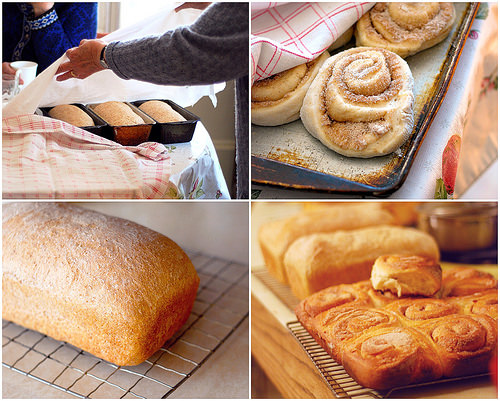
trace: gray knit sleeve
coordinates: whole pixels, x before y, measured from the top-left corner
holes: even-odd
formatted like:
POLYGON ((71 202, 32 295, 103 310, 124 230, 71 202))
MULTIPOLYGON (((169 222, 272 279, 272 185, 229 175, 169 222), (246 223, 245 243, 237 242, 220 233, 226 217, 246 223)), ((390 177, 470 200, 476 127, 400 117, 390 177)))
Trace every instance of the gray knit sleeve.
POLYGON ((111 69, 122 79, 133 79, 165 85, 193 85, 210 84, 234 79, 248 74, 249 35, 248 30, 248 3, 244 3, 215 3, 208 7, 192 25, 179 27, 160 36, 154 36, 123 42, 111 42, 106 49, 106 60, 111 69))

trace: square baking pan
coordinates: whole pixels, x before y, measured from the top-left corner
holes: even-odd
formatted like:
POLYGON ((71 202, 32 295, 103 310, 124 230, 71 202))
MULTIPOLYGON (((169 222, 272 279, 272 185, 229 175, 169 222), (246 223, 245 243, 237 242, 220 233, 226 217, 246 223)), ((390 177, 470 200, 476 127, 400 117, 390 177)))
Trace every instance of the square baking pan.
MULTIPOLYGON (((110 134, 109 139, 110 139, 125 146, 136 146, 148 141, 149 139, 152 128, 155 124, 154 120, 135 106, 127 102, 123 102, 132 109, 132 111, 141 117, 145 123, 143 124, 115 126, 107 124, 110 128, 110 134)), ((93 109, 99 104, 87 104, 84 109, 90 112, 97 115, 93 109)))
MULTIPOLYGON (((77 107, 83 110, 86 114, 90 116, 94 122, 95 126, 79 127, 96 135, 109 139, 110 139, 109 133, 110 129, 107 123, 103 120, 96 114, 90 110, 89 110, 82 104, 75 103, 70 104, 77 107)), ((52 118, 48 113, 54 107, 44 107, 36 110, 40 110, 42 114, 40 115, 52 118)))
MULTIPOLYGON (((405 180, 422 142, 443 100, 449 86, 480 3, 453 3, 456 11, 456 20, 451 32, 443 42, 406 59, 413 75, 415 83, 414 92, 415 96, 414 127, 409 140, 397 151, 389 155, 367 159, 344 157, 327 148, 309 134, 300 120, 282 126, 272 127, 251 126, 252 181, 256 183, 276 185, 284 187, 350 194, 386 196, 399 189, 405 180)), ((354 46, 354 39, 349 44, 334 53, 341 51, 354 46)))
MULTIPOLYGON (((174 110, 184 117, 186 121, 167 123, 160 123, 153 118, 156 124, 153 126, 150 138, 150 140, 164 144, 181 143, 191 141, 196 127, 196 123, 200 120, 197 116, 184 108, 169 100, 159 99, 151 99, 154 100, 158 100, 166 103, 171 106, 173 110, 174 110)), ((132 104, 138 107, 148 100, 141 100, 139 101, 132 102, 132 104)))

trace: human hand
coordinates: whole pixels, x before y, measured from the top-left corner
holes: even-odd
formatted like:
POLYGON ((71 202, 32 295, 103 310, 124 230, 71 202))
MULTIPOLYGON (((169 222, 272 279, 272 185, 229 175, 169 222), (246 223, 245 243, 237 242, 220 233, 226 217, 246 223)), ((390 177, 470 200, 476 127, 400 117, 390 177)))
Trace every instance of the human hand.
MULTIPOLYGON (((3 62, 2 65, 2 76, 10 79, 14 79, 17 70, 12 67, 9 62, 3 62)), ((24 83, 21 77, 19 77, 19 84, 23 84, 24 83)))
POLYGON ((178 12, 184 9, 196 9, 203 10, 208 7, 211 3, 212 2, 184 2, 183 4, 175 8, 175 12, 178 12))
POLYGON ((37 17, 49 10, 54 6, 54 2, 31 2, 30 4, 32 5, 34 12, 35 17, 37 17))
POLYGON ((56 72, 56 75, 59 74, 56 79, 58 81, 63 81, 72 78, 83 79, 97 72, 105 69, 100 63, 100 56, 102 49, 106 46, 106 42, 98 39, 89 40, 83 39, 78 47, 67 50, 66 55, 69 59, 69 61, 62 63, 56 72))

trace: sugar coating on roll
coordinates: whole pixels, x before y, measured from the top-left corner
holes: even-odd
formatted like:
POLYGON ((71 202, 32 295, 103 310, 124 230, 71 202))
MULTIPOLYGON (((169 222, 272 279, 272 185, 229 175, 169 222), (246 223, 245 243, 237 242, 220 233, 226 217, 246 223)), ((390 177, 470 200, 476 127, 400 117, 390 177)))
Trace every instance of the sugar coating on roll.
POLYGON ((432 296, 441 289, 442 272, 441 268, 435 259, 421 256, 395 255, 384 255, 377 258, 374 263, 371 273, 371 282, 374 289, 384 291, 389 291, 395 294, 399 297, 411 295, 432 296))
POLYGON ((358 47, 341 52, 327 59, 306 93, 300 113, 301 119, 307 131, 327 147, 344 156, 363 158, 367 158, 385 155, 395 151, 408 140, 413 129, 413 106, 414 102, 413 87, 413 76, 407 63, 395 53, 382 49, 371 47, 358 47))
POLYGON ((285 124, 299 119, 299 113, 306 93, 323 63, 329 56, 329 52, 325 52, 314 60, 308 63, 302 64, 257 82, 252 85, 251 92, 251 123, 263 126, 275 126, 285 124))
POLYGON ((451 30, 455 19, 455 10, 453 4, 449 2, 420 2, 412 3, 388 2, 386 3, 378 3, 357 22, 355 29, 356 42, 357 46, 370 46, 382 48, 392 51, 404 58, 436 45, 445 39, 451 30))

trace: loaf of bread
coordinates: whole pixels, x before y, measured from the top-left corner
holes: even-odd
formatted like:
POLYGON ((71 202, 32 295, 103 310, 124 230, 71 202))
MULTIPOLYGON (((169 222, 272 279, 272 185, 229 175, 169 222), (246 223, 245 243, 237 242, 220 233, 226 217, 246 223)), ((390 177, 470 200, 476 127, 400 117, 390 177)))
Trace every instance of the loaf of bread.
POLYGON ((291 288, 294 293, 300 300, 328 286, 343 283, 352 283, 357 281, 369 279, 374 261, 380 256, 390 253, 405 255, 415 255, 427 257, 435 261, 439 261, 439 252, 438 247, 433 237, 426 233, 412 228, 388 226, 377 226, 348 231, 339 231, 332 233, 313 234, 299 238, 287 250, 284 259, 284 263, 291 288))
POLYGON ((411 295, 420 296, 431 296, 438 292, 441 287, 442 273, 441 268, 435 259, 431 259, 426 257, 410 255, 382 255, 376 259, 373 265, 370 278, 372 285, 375 290, 387 291, 391 292, 399 297, 411 295))
POLYGON ((349 285, 345 284, 324 289, 303 300, 296 308, 297 317, 304 327, 332 358, 342 365, 352 378, 363 386, 380 390, 416 383, 485 372, 488 370, 488 363, 495 353, 497 344, 497 323, 498 315, 493 313, 494 308, 484 306, 497 304, 498 291, 485 289, 475 294, 475 303, 470 296, 438 299, 434 298, 407 298, 394 300, 371 288, 369 280, 349 285), (474 309, 472 305, 482 301, 481 307, 474 309))
POLYGON ((176 111, 167 103, 163 101, 155 100, 151 100, 145 102, 138 107, 155 120, 160 123, 166 123, 186 121, 184 117, 176 111))
POLYGON ((290 245, 300 237, 315 233, 334 232, 340 230, 348 230, 371 226, 392 224, 393 219, 390 213, 377 207, 372 207, 369 203, 365 205, 360 204, 324 209, 304 211, 288 218, 269 222, 262 225, 259 230, 259 244, 267 267, 270 273, 280 281, 288 284, 287 274, 283 262, 284 255, 290 245))
POLYGON ((2 288, 3 318, 73 345, 117 365, 139 365, 155 352, 186 322, 195 300, 199 279, 190 260, 180 247, 167 237, 135 223, 66 204, 46 203, 12 203, 3 206, 3 221, 2 288))
POLYGON ((137 114, 126 104, 122 102, 114 101, 110 101, 92 106, 93 111, 101 117, 105 121, 112 126, 127 126, 145 124, 144 120, 137 114))
POLYGON ((59 105, 52 108, 48 113, 50 117, 66 122, 77 127, 89 127, 95 125, 93 119, 79 107, 72 105, 59 105))
MULTIPOLYGON (((393 215, 394 221, 394 225, 412 226, 417 224, 418 218, 417 208, 420 203, 418 202, 371 202, 363 204, 366 206, 372 208, 380 208, 388 211, 393 215)), ((359 204, 359 202, 338 202, 303 202, 304 210, 317 210, 334 207, 341 207, 347 205, 359 204)))

